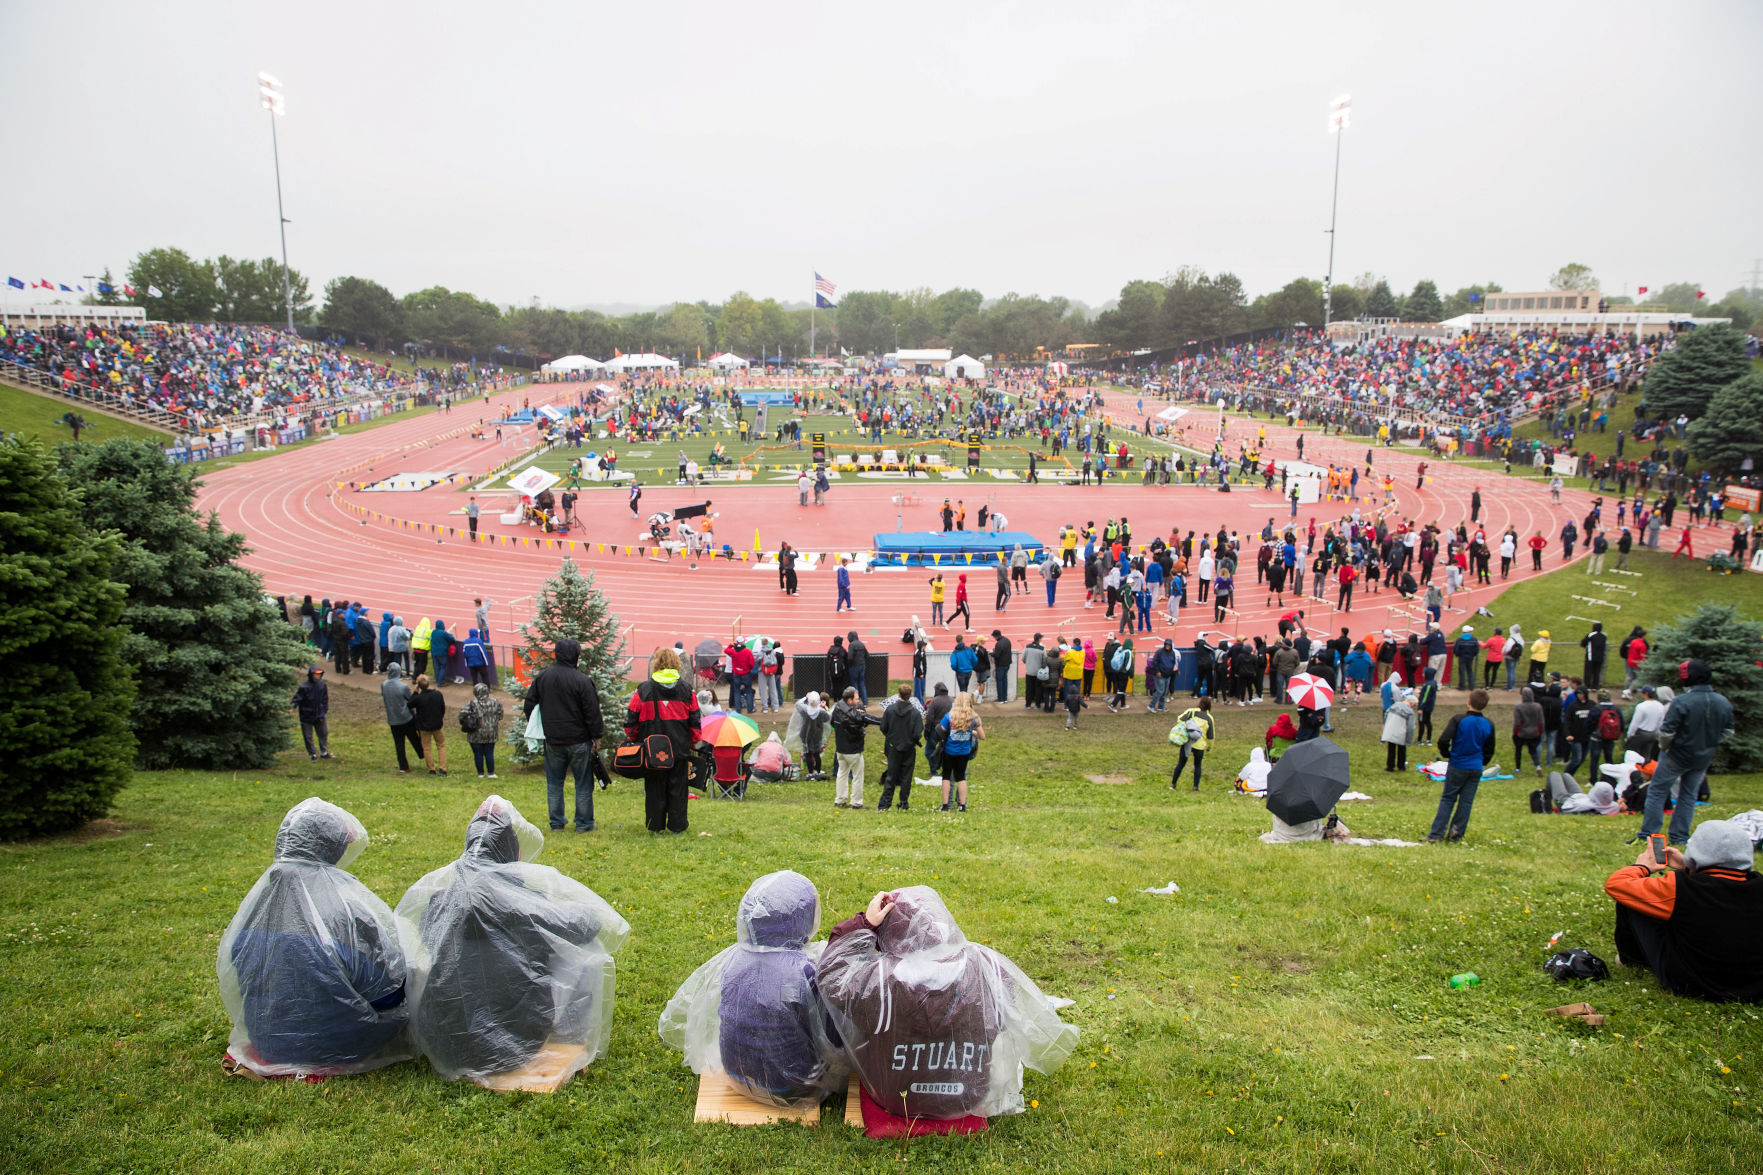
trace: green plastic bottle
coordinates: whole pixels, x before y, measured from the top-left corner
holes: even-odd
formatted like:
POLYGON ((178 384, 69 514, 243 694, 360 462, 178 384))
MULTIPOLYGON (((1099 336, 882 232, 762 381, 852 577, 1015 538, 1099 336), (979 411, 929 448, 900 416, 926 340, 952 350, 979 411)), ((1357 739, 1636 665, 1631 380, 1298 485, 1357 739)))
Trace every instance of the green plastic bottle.
POLYGON ((1448 981, 1450 988, 1459 989, 1466 987, 1476 986, 1480 984, 1479 976, 1472 972, 1467 972, 1452 975, 1448 981))

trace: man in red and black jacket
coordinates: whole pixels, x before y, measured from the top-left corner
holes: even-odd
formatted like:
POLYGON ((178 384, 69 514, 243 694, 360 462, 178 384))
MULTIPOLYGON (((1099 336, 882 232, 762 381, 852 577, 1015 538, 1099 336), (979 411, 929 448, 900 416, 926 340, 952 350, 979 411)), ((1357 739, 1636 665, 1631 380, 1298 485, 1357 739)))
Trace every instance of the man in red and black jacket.
POLYGON ((1753 845, 1747 832, 1729 821, 1712 820, 1697 827, 1684 851, 1667 846, 1664 864, 1654 862, 1652 843, 1647 843, 1634 864, 1613 872, 1604 887, 1617 904, 1615 936, 1619 964, 1651 967, 1664 987, 1677 994, 1717 1001, 1763 1002, 1763 878, 1753 868, 1753 845))

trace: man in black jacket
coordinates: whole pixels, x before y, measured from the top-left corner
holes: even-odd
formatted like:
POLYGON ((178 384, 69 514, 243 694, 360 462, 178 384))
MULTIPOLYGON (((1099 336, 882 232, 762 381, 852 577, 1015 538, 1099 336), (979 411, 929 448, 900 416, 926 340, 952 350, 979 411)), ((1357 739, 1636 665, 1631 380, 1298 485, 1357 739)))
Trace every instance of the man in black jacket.
POLYGON ((1000 704, 1010 701, 1014 693, 1013 664, 1013 645, 1000 629, 994 629, 991 634, 993 638, 992 657, 993 661, 994 701, 1000 704))
POLYGON ((828 698, 841 696, 849 683, 849 657, 843 643, 844 637, 834 636, 825 656, 825 687, 822 693, 828 698))
POLYGON ((856 631, 849 631, 847 636, 849 659, 849 684, 857 690, 862 706, 867 708, 868 704, 866 679, 868 651, 856 631))
POLYGON ((884 708, 879 724, 884 741, 885 761, 883 788, 878 810, 887 810, 891 807, 896 786, 899 791, 901 812, 908 810, 916 750, 924 729, 923 716, 914 702, 911 685, 901 684, 895 698, 884 708))
POLYGON ((1594 622, 1591 631, 1583 637, 1579 643, 1585 651, 1585 669, 1584 678, 1586 687, 1592 691, 1602 688, 1602 677, 1607 655, 1607 636, 1603 631, 1601 622, 1594 622))
POLYGON ((867 725, 879 725, 880 719, 867 713, 858 703, 858 696, 855 687, 847 687, 833 711, 831 722, 834 731, 837 768, 835 787, 835 807, 863 808, 862 793, 865 767, 864 760, 865 729, 867 725))
POLYGON ((579 670, 580 642, 567 638, 556 641, 553 664, 534 678, 526 696, 523 711, 529 719, 535 709, 539 711, 545 739, 545 769, 550 829, 559 830, 565 826, 564 779, 566 769, 573 773, 575 789, 575 830, 582 833, 594 830, 592 759, 604 729, 601 707, 594 681, 579 670))

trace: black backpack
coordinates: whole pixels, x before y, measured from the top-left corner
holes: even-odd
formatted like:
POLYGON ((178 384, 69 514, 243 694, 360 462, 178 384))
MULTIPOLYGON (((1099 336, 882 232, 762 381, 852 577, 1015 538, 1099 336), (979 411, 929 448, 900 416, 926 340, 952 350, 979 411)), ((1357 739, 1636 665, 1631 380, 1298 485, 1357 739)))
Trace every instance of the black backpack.
POLYGON ((1543 970, 1559 981, 1578 979, 1602 980, 1608 978, 1609 973, 1607 965, 1602 959, 1583 948, 1574 948, 1551 956, 1543 963, 1543 970))
POLYGON ((1531 791, 1529 797, 1530 810, 1532 814, 1550 814, 1552 810, 1550 794, 1547 788, 1542 788, 1531 791))

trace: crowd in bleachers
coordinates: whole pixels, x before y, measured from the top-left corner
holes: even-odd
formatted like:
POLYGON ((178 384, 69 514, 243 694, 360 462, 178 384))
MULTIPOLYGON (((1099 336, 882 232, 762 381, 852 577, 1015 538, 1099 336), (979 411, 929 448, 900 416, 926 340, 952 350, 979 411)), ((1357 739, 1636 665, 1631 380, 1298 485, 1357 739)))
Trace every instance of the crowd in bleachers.
POLYGON ((274 328, 234 325, 160 324, 105 326, 91 324, 26 330, 0 328, 0 362, 33 368, 60 384, 64 391, 92 393, 130 407, 165 410, 193 429, 221 423, 225 418, 267 409, 315 406, 397 386, 404 379, 382 364, 346 354, 338 348, 274 328))
POLYGON ((1596 392, 1630 385, 1667 344, 1664 340, 1595 334, 1571 335, 1541 332, 1514 335, 1466 334, 1450 339, 1384 338, 1336 348, 1318 333, 1294 342, 1267 339, 1184 360, 1183 383, 1259 390, 1320 401, 1338 411, 1358 411, 1379 417, 1393 408, 1465 416, 1490 425, 1532 410, 1547 414, 1562 409, 1576 410, 1596 392))

